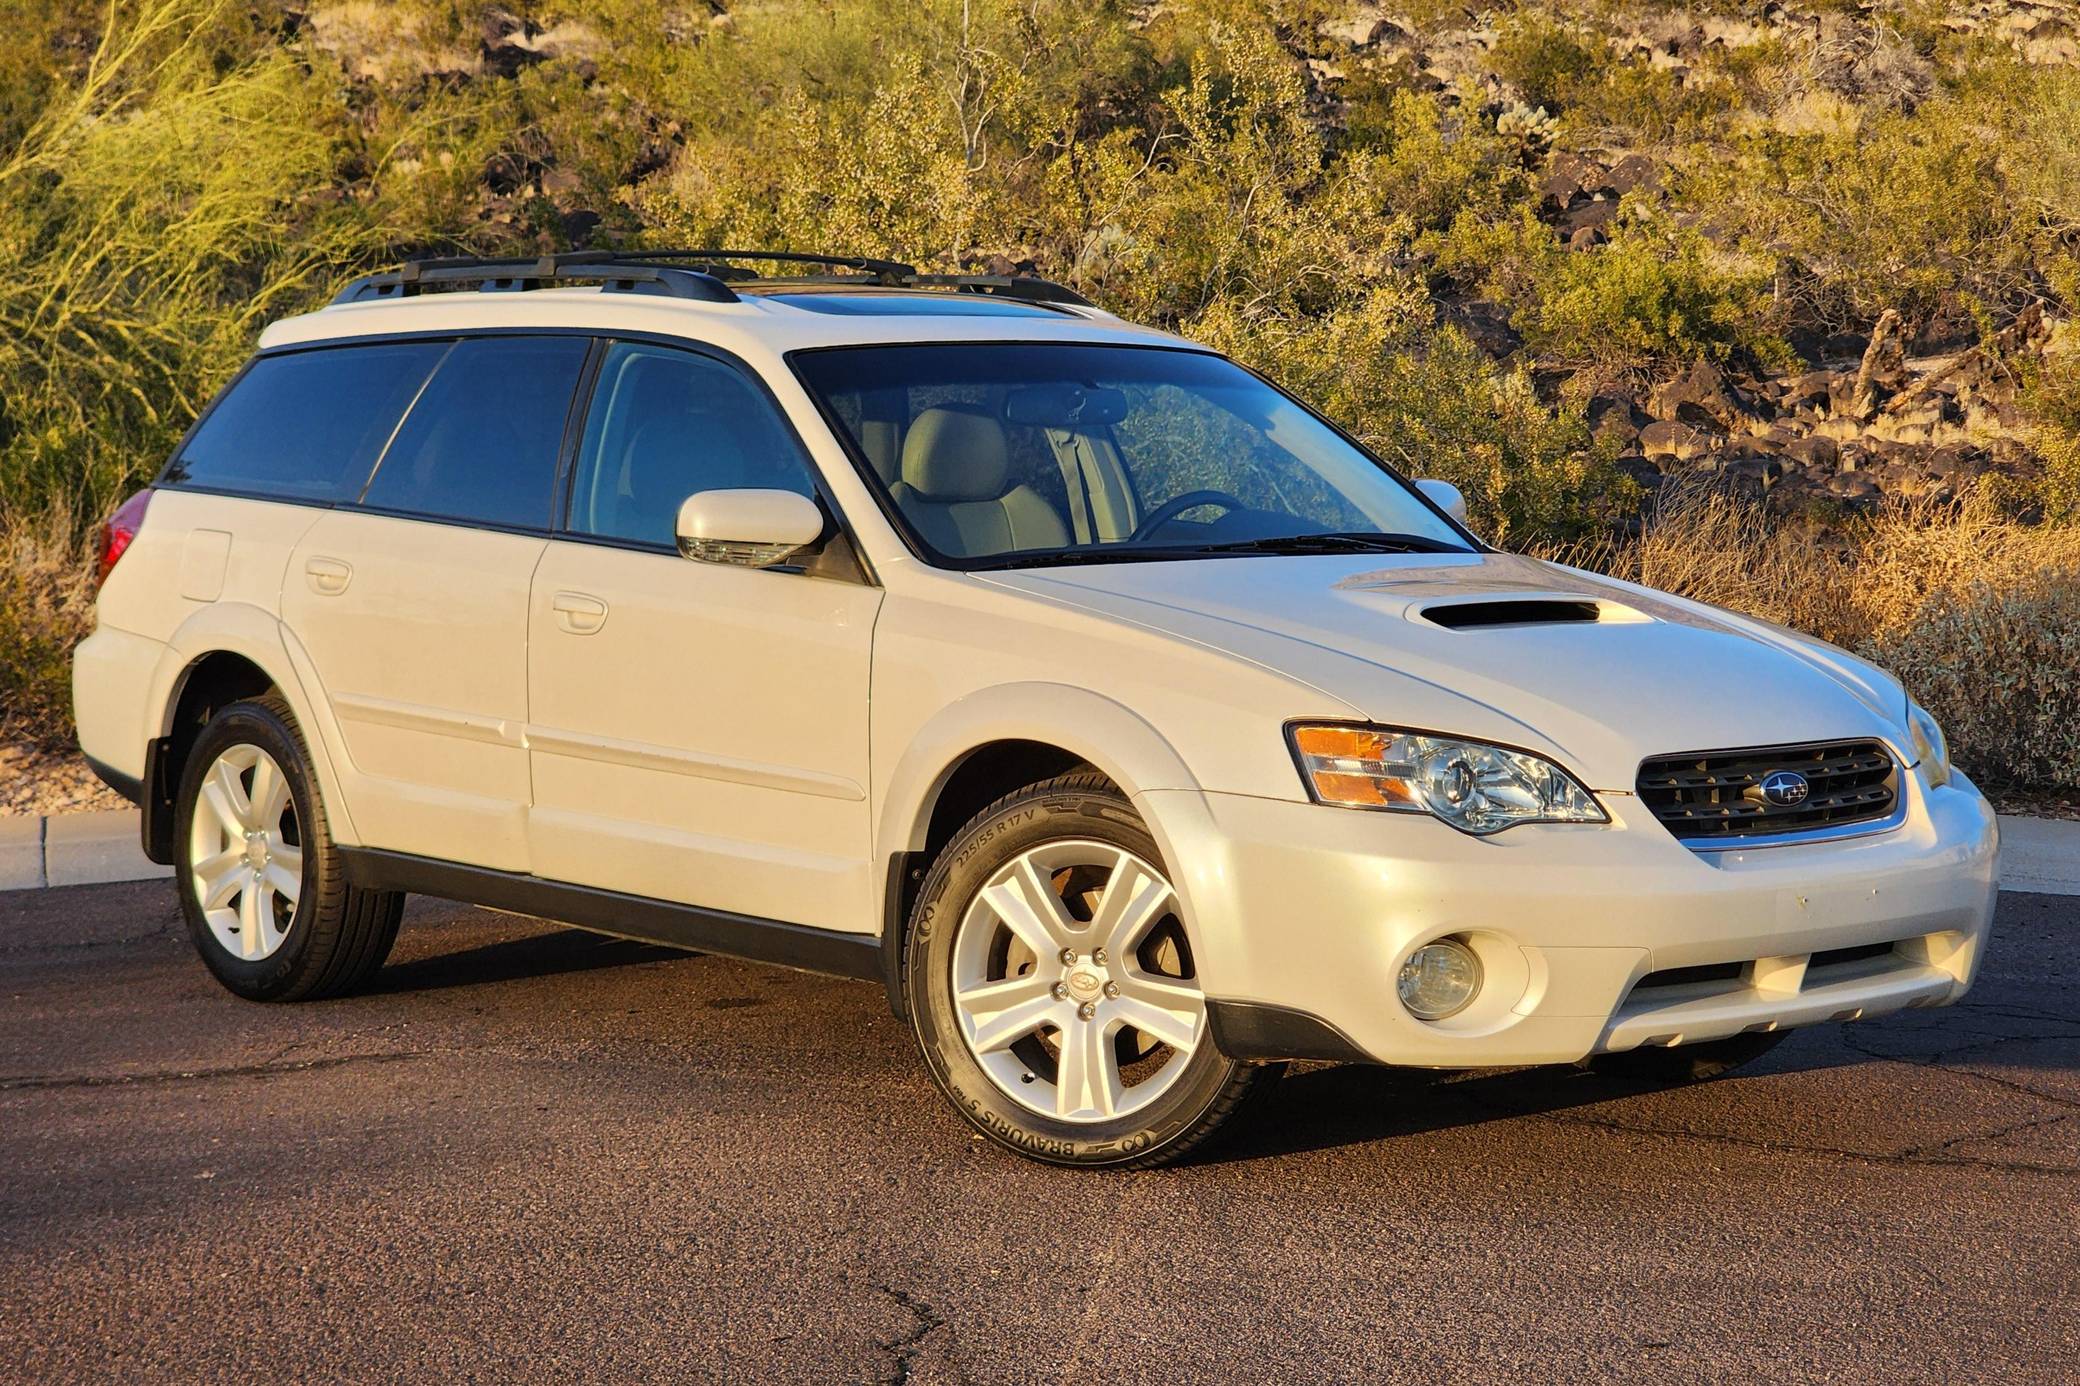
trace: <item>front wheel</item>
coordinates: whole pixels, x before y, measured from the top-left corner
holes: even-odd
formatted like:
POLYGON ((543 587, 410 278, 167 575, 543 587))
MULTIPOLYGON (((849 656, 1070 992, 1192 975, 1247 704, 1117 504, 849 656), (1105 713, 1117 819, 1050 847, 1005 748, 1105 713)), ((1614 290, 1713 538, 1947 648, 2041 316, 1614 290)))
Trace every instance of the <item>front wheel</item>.
POLYGON ((965 1118, 992 1140, 1029 1157, 1062 1165, 1143 1167, 1170 1162, 1212 1135, 1277 1070, 1228 1060, 1212 1044, 1189 931, 1156 846, 1129 802, 1102 776, 1078 773, 1036 785, 996 802, 971 821, 938 856, 919 894, 906 947, 906 986, 913 1023, 931 1075, 965 1118))
POLYGON ((185 763, 175 807, 176 876, 181 903, 196 949, 222 985, 245 999, 279 1001, 314 998, 351 990, 381 965, 394 940, 402 913, 402 894, 359 889, 346 883, 302 737, 285 702, 273 694, 225 707, 203 728, 185 763))

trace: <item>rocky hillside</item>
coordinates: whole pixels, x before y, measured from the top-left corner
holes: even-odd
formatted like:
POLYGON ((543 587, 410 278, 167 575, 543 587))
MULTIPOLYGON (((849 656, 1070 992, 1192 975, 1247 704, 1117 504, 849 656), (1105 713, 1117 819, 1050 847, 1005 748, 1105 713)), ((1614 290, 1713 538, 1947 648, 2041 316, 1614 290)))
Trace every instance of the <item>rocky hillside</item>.
MULTIPOLYGON (((1736 262, 1758 250, 1740 219, 1720 217, 1690 166, 1764 133, 1781 141, 1852 136, 1870 119, 1942 117, 1943 87, 1970 58, 2047 74, 2070 102, 2070 76, 2080 65, 2080 7, 2062 0, 2002 0, 1955 6, 1799 6, 1773 2, 1732 15, 1676 6, 1596 5, 1593 18, 1531 24, 1513 29, 1507 6, 1432 6, 1421 24, 1404 11, 1368 4, 1320 22, 1303 52, 1323 120, 1348 125, 1347 91, 1386 82, 1421 91, 1525 139, 1539 220, 1570 255, 1595 255, 1624 217, 1656 211, 1707 239, 1714 252, 1736 262), (1590 65, 1613 62, 1645 78, 1662 106, 1628 122, 1564 120, 1561 103, 1591 85, 1590 65), (1781 62, 1810 79, 1777 87, 1728 78, 1781 62), (1684 107, 1711 113, 1682 128, 1684 107)), ((1651 492, 1673 478, 1716 477, 1778 509, 1821 516, 1836 508, 1866 509, 1888 498, 1950 500, 1991 478, 2011 496, 2041 495, 2048 409, 2030 409, 2029 385, 2064 367, 2076 349, 2067 319, 2080 185, 2069 162, 2050 193, 2071 199, 2051 217, 2066 264, 2043 270, 2005 313, 1961 315, 1959 305, 1883 306, 1871 317, 1786 308, 1776 319, 1792 354, 1659 363, 1620 379, 1568 377, 1582 403, 1595 438, 1626 473, 1651 492)), ((1440 300, 1495 356, 1518 360, 1526 347, 1506 307, 1444 285, 1440 300)), ((2032 156, 1990 141, 1975 171, 1989 183, 2005 181, 2004 158, 2032 156)), ((1962 203, 1985 193, 1966 179, 1937 194, 1962 203)), ((1762 246, 1795 257, 1797 245, 1762 246)))

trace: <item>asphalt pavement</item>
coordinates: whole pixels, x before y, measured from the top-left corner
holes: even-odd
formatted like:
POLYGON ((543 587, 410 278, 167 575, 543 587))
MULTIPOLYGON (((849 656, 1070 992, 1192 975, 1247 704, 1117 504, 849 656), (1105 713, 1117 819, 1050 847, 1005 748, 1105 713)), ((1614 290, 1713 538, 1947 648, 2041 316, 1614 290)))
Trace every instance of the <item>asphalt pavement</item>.
POLYGON ((1564 1069, 1451 1076, 1340 1066, 1294 1072, 1237 1137, 1188 1167, 1122 1176, 1040 1168, 982 1144, 942 1105, 876 988, 612 941, 483 911, 418 901, 374 991, 350 999, 281 1008, 240 1003, 192 955, 166 881, 0 894, 0 1376, 28 1380, 680 1380, 987 1383, 1416 1380, 2072 1381, 2080 1372, 2080 899, 2007 894, 1981 982, 1960 1006, 1798 1033, 1750 1072, 1690 1089, 1654 1091, 1564 1069))

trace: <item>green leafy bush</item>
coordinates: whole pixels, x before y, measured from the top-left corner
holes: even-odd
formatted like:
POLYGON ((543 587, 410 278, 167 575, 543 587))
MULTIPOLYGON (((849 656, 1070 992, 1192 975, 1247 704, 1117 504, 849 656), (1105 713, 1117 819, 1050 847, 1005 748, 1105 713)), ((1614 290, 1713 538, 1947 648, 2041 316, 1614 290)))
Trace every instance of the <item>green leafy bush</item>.
POLYGON ((1404 281, 1379 287, 1364 297, 1318 317, 1248 313, 1231 304, 1216 305, 1184 325, 1188 333, 1233 355, 1310 402, 1369 447, 1408 474, 1450 480, 1466 494, 1475 527, 1492 540, 1517 543, 1577 533, 1615 520, 1637 507, 1637 490, 1594 450, 1580 415, 1542 403, 1527 376, 1498 367, 1454 327, 1433 328, 1427 303, 1417 286, 1404 281))
POLYGON ((1498 29, 1489 61, 1497 74, 1518 89, 1527 103, 1557 112, 1572 103, 1578 90, 1592 81, 1599 68, 1610 60, 1605 43, 1593 42, 1537 10, 1525 8, 1510 16, 1498 29))
POLYGON ((2080 525, 2080 336, 2070 327, 2042 358, 2022 364, 2023 388, 2018 402, 2026 415, 2033 421, 2044 466, 2038 492, 2049 520, 2080 525))
POLYGON ((1781 320, 1766 269, 1719 252, 1700 233, 1637 209, 1619 216, 1607 241, 1583 251, 1570 251, 1526 208, 1512 220, 1492 222, 1462 215, 1445 235, 1429 241, 1439 271, 1474 284, 1514 309, 1514 322, 1538 356, 1554 363, 1611 370, 1704 358, 1723 361, 1740 351, 1752 362, 1781 370, 1795 359, 1779 332, 1781 320))

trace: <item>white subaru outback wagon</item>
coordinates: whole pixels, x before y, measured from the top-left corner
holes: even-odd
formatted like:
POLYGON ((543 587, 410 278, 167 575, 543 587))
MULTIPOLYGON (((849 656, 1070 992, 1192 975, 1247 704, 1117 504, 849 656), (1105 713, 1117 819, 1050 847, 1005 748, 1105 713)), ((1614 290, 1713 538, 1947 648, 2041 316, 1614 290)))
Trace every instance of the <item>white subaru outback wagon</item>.
POLYGON ((1899 683, 1844 651, 1717 609, 1490 548, 1467 530, 1450 486, 1405 480, 1300 403, 1211 350, 1121 321, 1045 280, 921 275, 888 261, 708 251, 423 262, 354 282, 326 309, 275 324, 156 480, 108 523, 98 626, 75 659, 79 737, 103 777, 142 805, 146 851, 172 866, 196 948, 225 987, 255 1001, 331 996, 366 980, 391 948, 405 892, 426 892, 638 939, 879 981, 960 1115, 1017 1152, 1075 1165, 1156 1164, 1194 1147, 1294 1058, 1457 1068, 1598 1061, 1676 1080, 1724 1072, 1800 1026, 1954 1002, 1972 982, 1996 897, 1996 819, 1899 683))

